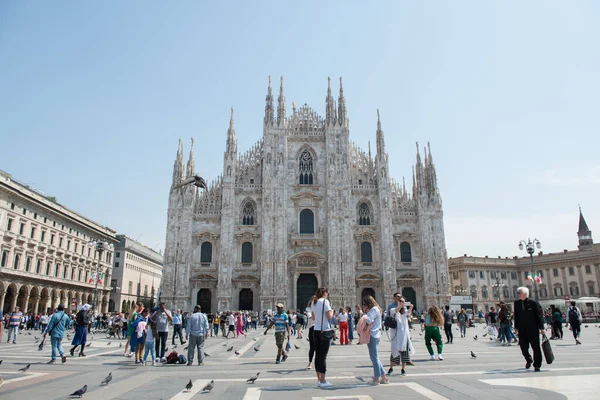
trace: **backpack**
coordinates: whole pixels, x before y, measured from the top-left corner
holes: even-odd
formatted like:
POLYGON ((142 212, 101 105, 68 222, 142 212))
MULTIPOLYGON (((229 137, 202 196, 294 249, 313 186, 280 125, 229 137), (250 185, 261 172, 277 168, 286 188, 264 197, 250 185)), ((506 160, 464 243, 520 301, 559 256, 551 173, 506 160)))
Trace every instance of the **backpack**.
POLYGON ((179 354, 178 357, 178 363, 181 364, 185 364, 187 363, 187 359, 185 355, 181 354, 179 354))
POLYGON ((578 321, 579 319, 579 315, 576 308, 574 307, 570 307, 568 313, 568 317, 570 322, 573 321, 578 321))
POLYGON ((178 353, 175 351, 173 351, 167 356, 166 361, 167 359, 167 364, 175 364, 178 362, 179 358, 178 353))

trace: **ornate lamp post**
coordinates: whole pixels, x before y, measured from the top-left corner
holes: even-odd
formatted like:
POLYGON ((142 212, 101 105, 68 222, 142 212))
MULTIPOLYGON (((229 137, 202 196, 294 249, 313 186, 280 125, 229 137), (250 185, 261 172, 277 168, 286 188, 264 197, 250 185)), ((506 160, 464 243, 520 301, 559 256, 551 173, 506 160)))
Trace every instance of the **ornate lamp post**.
POLYGON ((97 310, 98 296, 98 284, 99 280, 100 266, 102 259, 102 253, 105 251, 111 251, 114 247, 112 244, 105 240, 92 240, 86 244, 90 247, 94 247, 98 254, 98 261, 95 274, 95 286, 94 293, 93 308, 95 312, 97 310))
POLYGON ((464 296, 467 292, 468 294, 468 289, 463 288, 463 286, 462 285, 455 289, 455 295, 460 296, 464 296))
POLYGON ((532 241, 530 238, 526 243, 523 239, 519 243, 519 249, 522 250, 525 248, 530 257, 531 267, 531 273, 533 278, 534 286, 534 299, 539 302, 539 297, 537 285, 537 282, 534 276, 536 275, 533 256, 536 247, 541 250, 541 242, 536 238, 532 241))

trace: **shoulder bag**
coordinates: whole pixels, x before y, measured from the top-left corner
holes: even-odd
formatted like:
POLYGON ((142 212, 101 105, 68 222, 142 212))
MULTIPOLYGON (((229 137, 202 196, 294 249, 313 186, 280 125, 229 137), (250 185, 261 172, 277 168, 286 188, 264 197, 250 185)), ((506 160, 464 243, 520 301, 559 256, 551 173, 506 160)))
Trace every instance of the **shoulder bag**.
MULTIPOLYGON (((333 334, 334 334, 333 330, 329 329, 330 330, 323 330, 324 309, 324 302, 326 301, 324 298, 322 310, 321 327, 321 337, 327 340, 329 340, 333 339, 333 334)), ((328 318, 328 327, 331 328, 330 323, 328 318)))

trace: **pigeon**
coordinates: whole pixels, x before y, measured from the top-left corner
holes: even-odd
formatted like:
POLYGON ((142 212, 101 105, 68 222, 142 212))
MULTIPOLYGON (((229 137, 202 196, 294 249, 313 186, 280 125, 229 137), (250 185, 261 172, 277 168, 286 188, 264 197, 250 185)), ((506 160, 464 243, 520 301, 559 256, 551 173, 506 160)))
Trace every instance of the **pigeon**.
POLYGON ((422 333, 420 331, 419 335, 422 336, 422 333))
POLYGON ((112 379, 112 371, 101 383, 100 385, 102 386, 104 385, 108 385, 108 384, 112 379))
POLYGON ((236 355, 240 355, 243 353, 240 353, 237 349, 235 352, 236 355))
POLYGON ((166 353, 169 349, 167 346, 165 349, 165 351, 166 353))
POLYGON ((208 353, 204 352, 204 356, 206 357, 210 357, 210 355, 208 353))
POLYGON ((359 381, 364 382, 364 379, 361 377, 357 377, 357 381, 358 379, 359 381))
POLYGON ((70 397, 74 397, 77 396, 80 398, 82 397, 85 392, 86 394, 87 389, 87 385, 85 385, 80 389, 76 390, 75 392, 70 395, 70 397))
POLYGON ((186 346, 186 348, 185 346, 183 350, 187 350, 188 348, 188 346, 186 346))
POLYGON ((175 349, 179 346, 176 344, 172 347, 175 349))
POLYGON ((258 378, 260 374, 260 372, 256 372, 258 373, 253 377, 250 378, 245 382, 250 383, 255 383, 255 382, 258 378))
POLYGON ((300 349, 302 348, 294 344, 294 346, 296 350, 300 349))
POLYGON ((227 342, 223 344, 223 347, 226 347, 228 344, 228 342, 227 342))
POLYGON ((122 343, 120 343, 119 347, 122 348, 122 343))
POLYGON ((214 387, 214 380, 211 380, 209 384, 208 384, 202 389, 204 393, 205 392, 210 392, 214 387))
POLYGON ((257 341, 259 339, 255 337, 254 339, 253 337, 253 341, 257 341))
POLYGON ((184 392, 189 392, 193 386, 191 378, 188 383, 185 387, 184 392))
POLYGON ((587 328, 590 326, 588 325, 583 326, 586 328, 587 328))
POLYGON ((310 339, 308 338, 305 339, 308 341, 310 341, 310 339))
POLYGON ((40 338, 36 336, 34 336, 35 341, 36 340, 39 340, 40 338))
POLYGON ((19 371, 23 372, 23 373, 27 371, 30 367, 31 364, 27 364, 26 366, 18 370, 19 371))
POLYGON ((261 351, 260 350, 259 346, 255 346, 254 349, 255 352, 261 351))
POLYGON ((493 341, 493 338, 490 337, 489 340, 492 341, 493 341))
POLYGON ((226 352, 231 352, 234 348, 234 346, 232 346, 226 350, 228 351, 226 352))
POLYGON ((472 350, 470 353, 472 358, 475 359, 473 358, 477 358, 477 356, 472 350))
POLYGON ((90 343, 87 343, 85 347, 91 347, 89 346, 93 343, 92 342, 88 342, 90 343))
POLYGON ((476 334, 473 338, 474 340, 478 340, 478 336, 476 334))
POLYGON ((110 346, 111 345, 111 341, 110 340, 107 344, 107 346, 110 346))
POLYGON ((487 333, 486 333, 481 336, 484 337, 485 337, 489 334, 487 333))

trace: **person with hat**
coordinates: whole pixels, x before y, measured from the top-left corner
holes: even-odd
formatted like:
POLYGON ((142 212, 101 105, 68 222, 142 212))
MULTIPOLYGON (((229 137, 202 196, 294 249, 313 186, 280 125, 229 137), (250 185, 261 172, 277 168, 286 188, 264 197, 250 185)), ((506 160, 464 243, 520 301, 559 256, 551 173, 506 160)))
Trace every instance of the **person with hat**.
POLYGON ((89 320, 89 316, 88 312, 91 307, 89 304, 84 304, 79 311, 76 316, 75 321, 76 326, 75 331, 75 335, 72 341, 71 345, 73 345, 70 351, 71 356, 74 356, 75 349, 79 346, 81 346, 79 357, 85 357, 84 350, 86 344, 89 320))
POLYGON ((61 344, 63 338, 66 325, 69 317, 64 312, 64 305, 60 304, 57 308, 56 312, 53 313, 48 325, 48 330, 44 334, 44 340, 46 335, 50 334, 52 351, 51 355, 51 359, 47 364, 54 364, 55 362, 57 353, 59 353, 61 357, 62 363, 66 363, 66 356, 64 355, 64 351, 61 344))
POLYGON ((268 330, 275 324, 275 334, 276 344, 278 349, 276 361, 276 364, 280 364, 280 362, 285 362, 288 357, 287 352, 283 348, 283 344, 285 340, 287 332, 288 343, 289 343, 290 333, 290 320, 288 316, 284 311, 284 305, 281 303, 276 304, 277 312, 273 317, 270 323, 263 334, 266 335, 268 330))

